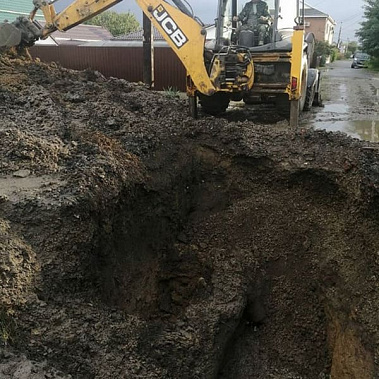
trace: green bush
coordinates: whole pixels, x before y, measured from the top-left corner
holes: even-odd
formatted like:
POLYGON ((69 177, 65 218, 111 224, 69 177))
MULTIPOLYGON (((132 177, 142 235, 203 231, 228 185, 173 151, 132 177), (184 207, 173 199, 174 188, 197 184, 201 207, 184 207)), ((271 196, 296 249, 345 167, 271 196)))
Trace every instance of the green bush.
POLYGON ((315 50, 314 52, 315 56, 321 67, 325 66, 328 57, 331 57, 332 62, 335 58, 336 58, 338 50, 337 49, 332 47, 328 42, 322 41, 316 41, 315 46, 315 50))
POLYGON ((347 45, 345 56, 346 59, 349 59, 358 49, 358 42, 354 41, 350 41, 347 45))
POLYGON ((330 56, 331 58, 331 62, 333 62, 338 59, 339 51, 337 48, 333 48, 332 47, 330 56))
POLYGON ((376 71, 379 71, 379 58, 371 58, 369 62, 369 68, 376 71))

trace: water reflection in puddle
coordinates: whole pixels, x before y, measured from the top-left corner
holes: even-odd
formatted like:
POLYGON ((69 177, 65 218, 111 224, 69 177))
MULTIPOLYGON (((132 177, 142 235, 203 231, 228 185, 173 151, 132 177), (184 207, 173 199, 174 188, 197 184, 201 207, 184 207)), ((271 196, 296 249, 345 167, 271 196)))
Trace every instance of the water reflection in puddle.
MULTIPOLYGON (((317 112, 317 116, 311 122, 312 127, 317 130, 325 130, 329 132, 342 132, 354 138, 375 142, 379 142, 379 117, 368 113, 366 117, 372 119, 366 120, 351 120, 352 110, 349 106, 348 96, 349 98, 348 89, 345 83, 339 83, 337 86, 338 96, 335 96, 335 101, 325 101, 324 106, 317 112)), ((376 101, 379 96, 379 88, 373 85, 374 90, 371 96, 375 97, 372 101, 376 101)))
POLYGON ((329 112, 332 113, 337 113, 341 114, 344 113, 348 113, 349 107, 347 104, 339 103, 332 103, 328 104, 325 104, 324 108, 322 112, 323 113, 329 112))
POLYGON ((347 120, 345 121, 327 121, 319 122, 315 123, 314 128, 317 129, 322 129, 328 131, 338 131, 343 132, 352 137, 364 140, 375 142, 379 142, 379 121, 367 120, 353 121, 347 120))

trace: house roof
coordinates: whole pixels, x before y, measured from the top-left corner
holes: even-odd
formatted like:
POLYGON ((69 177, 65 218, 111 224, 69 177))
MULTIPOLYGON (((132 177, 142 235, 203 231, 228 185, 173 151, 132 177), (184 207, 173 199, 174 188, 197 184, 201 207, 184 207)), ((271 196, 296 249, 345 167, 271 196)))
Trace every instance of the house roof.
POLYGON ((305 4, 304 13, 306 18, 326 18, 330 19, 333 23, 335 23, 334 19, 328 14, 325 13, 313 7, 308 4, 305 4))
MULTIPOLYGON (((28 16, 33 9, 33 4, 32 0, 19 0, 15 1, 5 0, 0 0, 0 22, 4 22, 2 21, 7 20, 12 23, 17 17, 24 16, 28 16)), ((44 20, 43 16, 41 12, 38 12, 34 19, 39 20, 44 20)))
MULTIPOLYGON (((139 30, 126 34, 118 36, 113 38, 113 40, 124 41, 142 41, 143 39, 143 29, 139 29, 139 30)), ((161 33, 154 27, 153 28, 153 37, 155 41, 165 41, 165 40, 161 33)), ((208 24, 204 26, 206 30, 212 28, 216 25, 212 24, 208 24)))
POLYGON ((86 25, 82 24, 74 27, 65 32, 60 32, 58 31, 51 34, 52 38, 56 41, 58 45, 76 45, 84 42, 103 41, 110 40, 114 38, 112 34, 106 29, 100 26, 90 25, 86 25))
MULTIPOLYGON (((139 41, 143 40, 143 29, 139 29, 139 30, 126 34, 111 38, 114 40, 121 41, 139 41)), ((159 31, 154 27, 153 28, 153 36, 154 40, 159 41, 163 41, 165 40, 159 31)))

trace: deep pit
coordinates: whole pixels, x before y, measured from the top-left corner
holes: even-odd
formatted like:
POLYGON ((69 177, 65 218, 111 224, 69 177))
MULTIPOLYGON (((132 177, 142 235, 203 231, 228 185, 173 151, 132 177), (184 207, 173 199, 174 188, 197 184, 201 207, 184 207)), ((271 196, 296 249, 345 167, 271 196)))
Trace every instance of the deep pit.
MULTIPOLYGON (((348 319, 352 311, 348 289, 345 285, 346 256, 351 251, 360 251, 370 238, 370 226, 357 227, 354 209, 346 207, 346 196, 335 184, 335 179, 322 172, 293 172, 287 175, 261 159, 243 159, 221 156, 214 151, 195 146, 188 156, 177 157, 182 164, 166 187, 161 188, 159 195, 146 193, 136 194, 136 199, 121 205, 111 227, 115 232, 105 244, 115 248, 106 252, 101 248, 103 259, 99 275, 104 282, 106 299, 111 299, 112 305, 147 318, 166 318, 174 323, 185 314, 187 307, 207 309, 213 297, 220 305, 219 334, 215 342, 214 351, 209 353, 214 365, 207 377, 238 378, 294 377, 294 373, 303 377, 346 377, 373 378, 374 365, 370 338, 364 339, 358 325, 348 319), (233 312, 224 319, 222 304, 228 304, 231 292, 236 296, 233 312)), ((354 272, 364 285, 365 273, 354 272)), ((364 260, 356 259, 357 268, 365 266, 364 260)))
POLYGON ((377 378, 379 244, 377 215, 378 155, 373 145, 322 132, 295 131, 207 117, 195 122, 184 115, 185 104, 124 81, 107 80, 97 73, 80 73, 34 63, 6 60, 0 66, 1 157, 0 200, 2 307, 17 326, 1 356, 0 367, 21 354, 61 371, 52 377, 71 378, 289 378, 377 378), (29 170, 31 175, 6 185, 16 170, 29 170))

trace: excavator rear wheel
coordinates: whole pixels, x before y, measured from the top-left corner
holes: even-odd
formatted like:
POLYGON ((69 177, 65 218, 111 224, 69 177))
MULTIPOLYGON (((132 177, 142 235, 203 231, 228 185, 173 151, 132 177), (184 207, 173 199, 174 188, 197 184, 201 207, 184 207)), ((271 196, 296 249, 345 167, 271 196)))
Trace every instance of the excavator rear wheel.
POLYGON ((199 93, 199 99, 202 109, 204 113, 216 116, 220 114, 225 112, 229 105, 230 97, 229 93, 218 92, 211 96, 207 96, 199 93))
POLYGON ((306 102, 307 94, 307 90, 308 72, 308 68, 306 64, 305 64, 302 71, 301 91, 300 96, 301 94, 299 101, 299 110, 301 113, 304 109, 306 102))
POLYGON ((303 110, 305 111, 309 111, 311 109, 314 102, 315 97, 316 93, 315 85, 314 85, 307 87, 306 97, 304 106, 303 110))

